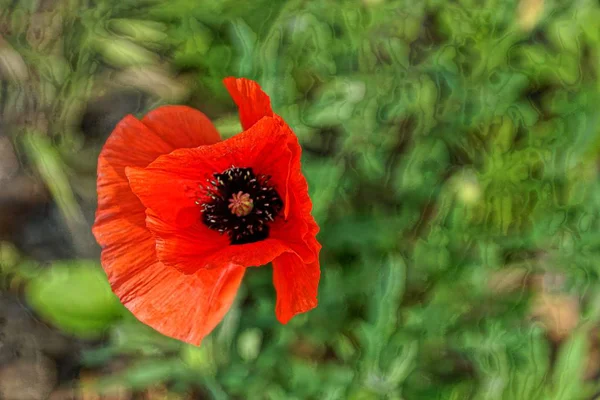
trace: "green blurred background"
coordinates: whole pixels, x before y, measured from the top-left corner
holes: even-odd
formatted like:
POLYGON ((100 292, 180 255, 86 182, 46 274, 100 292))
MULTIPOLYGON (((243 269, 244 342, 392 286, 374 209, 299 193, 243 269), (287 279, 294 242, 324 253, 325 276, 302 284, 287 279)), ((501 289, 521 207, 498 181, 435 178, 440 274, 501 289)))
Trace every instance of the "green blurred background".
POLYGON ((177 0, 0 0, 0 399, 74 399, 270 399, 404 399, 567 400, 600 398, 600 357, 600 6, 597 0, 177 0), (292 126, 304 147, 303 164, 320 229, 322 276, 318 308, 283 326, 276 321, 270 267, 251 269, 228 316, 199 348, 168 339, 137 322, 116 300, 98 263, 99 251, 90 231, 96 205, 95 174, 97 155, 115 124, 126 114, 142 115, 161 104, 187 104, 206 112, 226 138, 240 131, 236 109, 220 81, 230 75, 256 79, 272 98, 273 108, 292 126))

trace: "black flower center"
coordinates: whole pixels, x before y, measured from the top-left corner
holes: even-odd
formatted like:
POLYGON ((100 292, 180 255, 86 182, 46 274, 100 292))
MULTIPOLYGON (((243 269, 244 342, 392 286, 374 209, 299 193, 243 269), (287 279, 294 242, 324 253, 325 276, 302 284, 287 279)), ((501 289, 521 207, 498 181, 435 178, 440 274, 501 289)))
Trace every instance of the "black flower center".
POLYGON ((283 203, 278 193, 270 183, 270 176, 264 175, 256 176, 251 168, 245 168, 231 167, 223 172, 214 174, 213 179, 209 179, 206 188, 210 201, 202 203, 202 222, 209 228, 217 231, 222 234, 229 234, 231 244, 242 244, 251 243, 266 239, 269 234, 269 223, 273 221, 283 207, 283 203))

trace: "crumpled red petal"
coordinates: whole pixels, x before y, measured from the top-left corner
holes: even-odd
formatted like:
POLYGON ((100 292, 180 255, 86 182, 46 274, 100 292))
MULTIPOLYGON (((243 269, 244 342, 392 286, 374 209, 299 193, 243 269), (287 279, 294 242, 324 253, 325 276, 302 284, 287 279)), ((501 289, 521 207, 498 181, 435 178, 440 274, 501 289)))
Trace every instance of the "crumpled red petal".
MULTIPOLYGON (((221 269, 197 271, 194 275, 185 275, 159 262, 156 256, 155 241, 145 224, 145 208, 131 190, 125 174, 125 167, 145 167, 160 155, 173 151, 172 143, 182 144, 176 136, 185 131, 177 132, 154 127, 156 131, 129 115, 119 123, 107 141, 99 158, 98 171, 98 207, 93 232, 98 242, 103 248, 101 262, 113 290, 123 303, 138 319, 162 333, 189 343, 198 344, 218 324, 232 304, 244 273, 244 268, 228 265, 221 269)), ((203 137, 198 125, 186 125, 200 136, 186 141, 187 145, 198 146, 205 140, 214 140, 214 136, 203 137)), ((163 112, 179 119, 198 119, 198 115, 181 115, 177 106, 165 110, 157 109, 153 113, 163 112)), ((209 132, 209 128, 203 126, 204 132, 209 132)))
POLYGON ((114 243, 105 247, 102 254, 102 263, 108 274, 113 291, 136 318, 163 334, 198 346, 204 337, 211 332, 222 319, 232 305, 246 269, 232 265, 218 269, 197 271, 194 275, 185 275, 159 262, 154 254, 155 242, 145 227, 140 227, 130 241, 114 243))
POLYGON ((152 131, 132 116, 127 116, 117 125, 105 145, 99 157, 97 186, 98 196, 98 207, 96 215, 96 222, 93 228, 93 232, 99 244, 105 246, 113 241, 126 240, 131 236, 129 230, 133 227, 144 224, 144 214, 136 215, 135 211, 142 207, 138 199, 130 190, 124 169, 128 165, 139 166, 146 165, 160 155, 171 151, 171 147, 152 131), (131 152, 129 143, 140 142, 136 152, 131 152))
POLYGON ((289 253, 284 253, 273 261, 273 281, 277 295, 276 308, 275 312, 278 319, 281 323, 285 324, 296 314, 305 312, 317 306, 317 298, 318 286, 320 278, 320 270, 318 261, 311 263, 305 263, 296 255, 289 253))
POLYGON ((308 311, 317 306, 317 296, 320 273, 319 254, 321 247, 316 238, 319 228, 311 214, 312 204, 308 191, 308 184, 301 172, 300 163, 301 150, 299 144, 290 165, 290 176, 287 189, 290 194, 287 224, 283 225, 274 225, 270 237, 278 238, 286 243, 295 251, 296 255, 289 253, 284 254, 273 261, 273 281, 277 293, 276 314, 279 321, 285 324, 296 314, 308 311))
POLYGON ((238 106, 241 124, 244 130, 248 129, 263 117, 267 116, 272 117, 273 113, 269 96, 263 92, 261 88, 257 82, 244 78, 227 77, 223 82, 237 106, 238 106))
POLYGON ((165 105, 151 111, 140 121, 170 145, 172 149, 185 148, 189 148, 212 144, 220 141, 220 136, 217 130, 207 116, 198 110, 186 106, 174 105, 165 105))
POLYGON ((187 179, 183 177, 159 170, 149 173, 145 168, 127 167, 126 173, 130 186, 133 191, 139 198, 146 208, 150 208, 159 215, 166 221, 180 227, 185 227, 190 225, 201 218, 200 207, 195 203, 200 197, 199 180, 195 180, 187 179))

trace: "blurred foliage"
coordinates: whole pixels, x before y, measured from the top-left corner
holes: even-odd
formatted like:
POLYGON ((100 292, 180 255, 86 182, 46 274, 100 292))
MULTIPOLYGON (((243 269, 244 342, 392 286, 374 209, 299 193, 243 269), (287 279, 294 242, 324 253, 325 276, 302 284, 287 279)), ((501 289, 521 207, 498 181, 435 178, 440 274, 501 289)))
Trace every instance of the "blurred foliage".
POLYGON ((28 301, 36 310, 41 315, 66 332, 77 334, 84 337, 96 334, 106 329, 123 312, 117 298, 112 292, 104 274, 96 262, 87 263, 80 260, 68 263, 56 264, 44 270, 29 281, 27 287, 27 295, 28 301))
MULTIPOLYGON (((600 186, 598 182, 600 131, 597 109, 600 97, 600 4, 591 0, 465 0, 219 1, 213 0, 131 1, 0 1, 0 25, 6 33, 0 43, 1 123, 22 147, 32 170, 46 183, 61 212, 65 227, 76 241, 83 222, 78 202, 94 197, 94 162, 102 142, 89 137, 96 127, 81 122, 101 97, 131 87, 147 96, 139 115, 162 103, 188 103, 208 113, 226 138, 240 130, 235 109, 220 81, 228 75, 257 79, 272 99, 273 107, 293 128, 304 147, 303 163, 321 232, 323 273, 318 308, 282 326, 274 318, 274 294, 269 267, 249 271, 235 306, 199 349, 160 336, 121 310, 99 278, 99 267, 75 260, 24 273, 30 305, 46 320, 69 333, 106 336, 105 344, 84 354, 83 361, 90 369, 126 356, 132 361, 125 370, 98 380, 97 385, 142 388, 163 381, 178 393, 194 388, 215 399, 556 399, 592 399, 598 391, 600 299, 600 186)), ((17 257, 1 248, 0 261, 17 257)), ((10 273, 21 269, 15 260, 10 273)))

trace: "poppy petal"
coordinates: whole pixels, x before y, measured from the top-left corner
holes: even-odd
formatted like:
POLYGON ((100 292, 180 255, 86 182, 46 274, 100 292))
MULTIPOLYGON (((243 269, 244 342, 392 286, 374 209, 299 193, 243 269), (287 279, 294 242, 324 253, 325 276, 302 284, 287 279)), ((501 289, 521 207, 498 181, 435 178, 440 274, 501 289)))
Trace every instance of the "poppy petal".
POLYGON ((311 207, 310 199, 300 200, 303 198, 302 187, 306 192, 306 196, 308 196, 306 182, 301 175, 290 183, 291 200, 290 213, 287 220, 283 223, 276 221, 271 228, 270 237, 281 241, 285 243, 306 263, 311 263, 318 259, 318 254, 321 247, 316 238, 319 228, 310 213, 311 207))
MULTIPOLYGON (((146 218, 146 226, 151 231, 154 236, 156 253, 159 259, 184 274, 190 275, 201 269, 207 269, 217 266, 208 265, 204 260, 208 256, 229 245, 228 237, 220 235, 216 232, 211 230, 197 220, 189 226, 185 227, 173 225, 167 222, 148 208, 146 218)), ((217 265, 220 267, 229 263, 227 262, 217 265)))
POLYGON ((121 177, 125 177, 124 168, 127 166, 146 166, 151 162, 161 155, 171 152, 174 148, 167 143, 153 131, 143 124, 133 116, 128 115, 119 122, 106 142, 99 157, 99 163, 98 167, 99 179, 103 180, 104 166, 109 164, 121 177), (135 147, 136 151, 131 151, 132 147, 135 147))
POLYGON ((301 148, 295 136, 288 141, 288 143, 292 156, 289 169, 288 188, 287 192, 289 197, 285 208, 286 224, 277 223, 272 226, 271 237, 286 242, 302 259, 306 263, 313 263, 318 257, 318 253, 321 247, 316 238, 319 228, 311 214, 312 208, 312 202, 309 196, 307 182, 301 171, 301 148))
MULTIPOLYGON (((143 209, 139 199, 131 192, 125 172, 125 167, 145 167, 161 155, 166 154, 174 150, 173 145, 162 139, 174 140, 170 135, 167 128, 158 123, 152 122, 158 120, 160 116, 174 121, 178 119, 186 121, 186 117, 181 115, 183 111, 192 110, 186 123, 190 124, 195 122, 201 125, 206 118, 202 113, 185 107, 173 106, 165 106, 157 109, 148 114, 143 123, 130 115, 126 116, 118 123, 105 144, 99 157, 97 186, 98 196, 98 206, 96 216, 96 222, 93 231, 101 247, 108 238, 104 238, 105 234, 126 238, 129 233, 123 227, 131 223, 132 216, 132 209, 139 207, 143 209), (127 211, 121 219, 120 210, 127 211), (153 126, 156 131, 148 127, 153 126), (135 147, 135 151, 130 150, 135 147)), ((218 140, 218 134, 209 133, 215 128, 209 123, 201 126, 206 135, 199 134, 198 138, 188 143, 195 146, 206 144, 210 141, 218 140)), ((144 226, 145 216, 142 212, 138 217, 136 222, 144 226)), ((187 132, 182 128, 181 132, 184 137, 187 132)), ((185 123, 179 123, 185 128, 185 123)), ((178 125, 173 121, 174 126, 178 125)))
POLYGON ((287 244, 279 240, 269 239, 253 243, 230 246, 228 237, 210 229, 200 222, 183 229, 166 223, 148 211, 146 222, 149 229, 155 234, 157 255, 160 260, 186 274, 192 274, 201 269, 211 269, 220 268, 225 265, 232 264, 249 267, 265 265, 283 253, 291 250, 287 244))
POLYGON ((228 265, 218 270, 202 270, 191 276, 183 274, 160 263, 156 257, 156 243, 145 222, 145 207, 131 190, 125 172, 126 166, 145 167, 160 155, 173 151, 172 147, 153 131, 132 116, 127 116, 118 124, 106 143, 99 158, 98 169, 98 207, 93 232, 98 242, 103 247, 101 262, 112 288, 121 301, 138 319, 164 334, 196 345, 218 324, 231 305, 243 276, 244 269, 228 265))
POLYGON ((308 263, 314 262, 318 257, 318 253, 320 249, 320 245, 316 240, 314 233, 309 232, 306 223, 297 219, 293 219, 284 224, 273 224, 271 229, 270 238, 285 243, 288 248, 302 259, 303 262, 308 263))
POLYGON ((98 205, 93 232, 99 244, 103 247, 108 243, 129 238, 134 227, 144 227, 144 208, 137 197, 131 192, 125 173, 125 166, 146 166, 160 155, 171 151, 171 147, 146 126, 132 116, 127 116, 117 124, 117 125, 103 148, 98 161, 98 177, 97 181, 98 205), (131 151, 131 146, 135 146, 136 151, 131 151))
POLYGON ((124 305, 141 321, 165 335, 197 345, 222 319, 232 304, 246 269, 231 265, 227 265, 219 269, 197 271, 194 275, 185 275, 159 262, 154 255, 155 242, 147 230, 141 227, 129 242, 117 241, 107 246, 102 252, 102 264, 107 272, 112 289, 124 305))
POLYGON ((196 203, 199 197, 198 179, 194 180, 187 179, 159 170, 153 171, 143 168, 127 167, 126 174, 132 191, 139 198, 146 208, 152 209, 168 222, 183 227, 190 225, 201 217, 200 207, 196 203))
POLYGON ((273 282, 277 293, 276 310, 276 316, 281 323, 286 324, 294 315, 308 311, 317 306, 317 298, 318 286, 320 278, 320 270, 318 261, 311 263, 305 263, 296 255, 286 252, 273 261, 273 282))
POLYGON ((163 171, 182 178, 195 180, 203 184, 215 173, 219 173, 233 166, 240 167, 252 167, 255 174, 267 174, 272 176, 271 181, 279 185, 278 190, 286 190, 290 165, 293 155, 289 145, 296 139, 294 134, 280 119, 265 117, 249 129, 235 136, 212 145, 193 148, 179 149, 158 158, 146 168, 150 171, 163 171))
POLYGON ((217 130, 207 116, 198 110, 186 106, 172 105, 166 105, 153 110, 144 117, 141 122, 153 131, 174 149, 181 148, 188 148, 215 143, 220 140, 220 136, 217 130))
POLYGON ((244 130, 248 129, 265 116, 272 117, 273 113, 269 96, 263 91, 257 82, 244 78, 226 77, 223 82, 237 106, 239 110, 240 120, 244 130))

